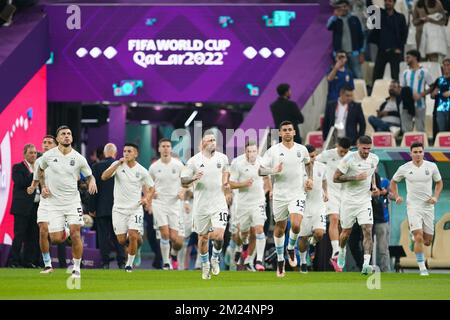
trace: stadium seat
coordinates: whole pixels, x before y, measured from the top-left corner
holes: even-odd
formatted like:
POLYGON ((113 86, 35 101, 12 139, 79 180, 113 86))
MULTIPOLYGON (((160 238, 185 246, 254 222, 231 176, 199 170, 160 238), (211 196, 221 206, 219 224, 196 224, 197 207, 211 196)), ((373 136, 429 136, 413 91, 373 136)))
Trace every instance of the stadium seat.
POLYGON ((384 148, 389 147, 396 147, 396 142, 394 136, 391 132, 374 132, 372 135, 373 146, 376 147, 380 147, 384 148))
POLYGON ((450 147, 450 132, 439 132, 436 137, 434 144, 434 147, 446 147, 446 148, 450 147))
POLYGON ((369 96, 371 97, 365 97, 362 102, 362 107, 363 111, 366 121, 366 133, 367 135, 371 135, 374 131, 373 127, 370 125, 368 121, 368 117, 372 115, 376 116, 377 114, 376 110, 377 111, 385 100, 384 98, 375 97, 369 96))
POLYGON ((415 132, 406 132, 403 136, 401 144, 401 147, 410 147, 412 143, 413 143, 417 141, 424 143, 424 147, 428 147, 428 138, 426 133, 422 132, 417 132, 413 131, 415 132))
POLYGON ((450 268, 450 213, 446 213, 437 223, 435 227, 435 233, 432 250, 432 257, 428 260, 428 264, 430 268, 450 268))
POLYGON ((313 145, 316 149, 322 149, 323 145, 323 136, 322 131, 312 131, 307 134, 305 144, 309 144, 313 145))
MULTIPOLYGON (((410 247, 412 240, 412 236, 409 230, 408 223, 407 219, 402 222, 400 229, 400 244, 403 248, 406 254, 406 257, 400 257, 400 267, 405 268, 418 268, 416 258, 414 253, 410 247)), ((431 256, 431 246, 425 246, 424 249, 425 257, 428 261, 431 256)))
POLYGON ((354 79, 354 84, 355 88, 354 95, 354 101, 360 103, 361 103, 364 97, 367 97, 367 92, 366 81, 363 79, 354 79))
POLYGON ((323 130, 324 118, 324 114, 321 114, 319 118, 320 128, 320 130, 323 130))
POLYGON ((371 97, 377 97, 385 99, 386 98, 389 96, 389 87, 391 80, 379 79, 377 80, 376 80, 373 86, 373 91, 372 89, 371 97))
POLYGON ((368 85, 372 86, 373 82, 373 76, 374 62, 370 62, 366 61, 361 65, 362 69, 363 77, 367 85, 368 85))

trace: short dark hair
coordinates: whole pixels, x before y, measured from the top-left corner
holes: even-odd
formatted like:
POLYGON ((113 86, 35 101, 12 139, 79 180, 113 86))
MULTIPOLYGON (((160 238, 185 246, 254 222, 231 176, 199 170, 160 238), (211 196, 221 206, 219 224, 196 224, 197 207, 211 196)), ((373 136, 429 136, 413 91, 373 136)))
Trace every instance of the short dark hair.
POLYGON ((420 148, 424 149, 424 146, 422 142, 416 141, 412 143, 410 147, 411 152, 413 148, 415 148, 422 147, 420 148))
POLYGON ((345 85, 343 85, 340 89, 340 93, 347 91, 353 91, 354 89, 353 87, 347 84, 345 85))
POLYGON ((283 83, 278 85, 276 90, 277 90, 278 95, 281 97, 285 95, 289 90, 290 89, 290 85, 286 83, 283 83))
POLYGON ((166 138, 161 138, 163 139, 160 139, 158 143, 158 147, 164 142, 169 142, 172 146, 172 143, 170 139, 166 138))
POLYGON ((47 134, 49 135, 45 135, 43 138, 43 140, 46 139, 52 139, 55 144, 57 145, 58 143, 56 139, 53 135, 47 134))
POLYGON ((282 127, 288 125, 292 125, 294 127, 293 123, 291 121, 285 120, 286 121, 282 121, 279 126, 280 130, 281 128, 282 127))
POLYGON ((421 55, 419 51, 414 49, 413 50, 409 50, 406 54, 406 55, 410 55, 416 57, 416 58, 419 63, 421 59, 421 55))
POLYGON ((370 136, 365 135, 358 137, 358 143, 361 144, 372 144, 372 140, 370 136))
POLYGON ((444 64, 446 62, 450 63, 450 58, 446 58, 442 60, 442 64, 444 64))
POLYGON ((337 143, 339 146, 345 149, 349 149, 350 148, 352 144, 350 139, 347 137, 340 137, 342 138, 338 138, 337 143))
POLYGON ((308 153, 312 153, 312 152, 316 151, 316 149, 313 145, 309 144, 305 145, 305 146, 308 151, 308 153))
POLYGON ((257 145, 256 141, 250 140, 248 140, 245 144, 245 149, 247 149, 247 147, 253 146, 257 146, 257 145))
POLYGON ((391 83, 393 83, 399 85, 400 85, 400 84, 399 80, 393 79, 392 78, 391 83))
POLYGON ((23 150, 23 154, 25 155, 27 153, 28 149, 35 148, 35 145, 30 143, 29 144, 25 144, 23 150))
POLYGON ((345 54, 346 58, 347 56, 348 58, 347 53, 346 51, 341 49, 341 50, 336 51, 336 53, 334 59, 336 62, 337 60, 337 56, 340 54, 345 54))
POLYGON ((131 147, 135 148, 139 153, 139 149, 138 145, 137 145, 133 143, 128 142, 124 144, 124 147, 131 147))
POLYGON ((58 127, 56 131, 56 136, 58 136, 58 135, 61 130, 66 130, 64 129, 72 130, 66 125, 62 125, 58 127))

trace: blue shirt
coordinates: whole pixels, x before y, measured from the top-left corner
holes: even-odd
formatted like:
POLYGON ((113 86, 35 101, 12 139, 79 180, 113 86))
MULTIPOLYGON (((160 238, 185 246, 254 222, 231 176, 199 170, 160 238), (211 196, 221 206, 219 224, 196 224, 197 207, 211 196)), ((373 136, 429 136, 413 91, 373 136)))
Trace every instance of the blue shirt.
MULTIPOLYGON (((339 92, 341 88, 345 85, 349 85, 353 90, 354 88, 353 76, 351 72, 348 68, 344 68, 346 69, 343 71, 338 70, 334 79, 333 80, 328 82, 329 86, 328 89, 328 93, 327 100, 330 101, 337 101, 339 97, 339 92)), ((328 73, 332 71, 330 69, 328 73)))
POLYGON ((443 97, 443 93, 450 91, 450 78, 446 78, 442 76, 438 78, 437 82, 437 86, 439 90, 439 91, 438 95, 436 99, 439 101, 437 101, 438 105, 437 110, 439 112, 449 112, 450 110, 450 99, 448 98, 443 97))

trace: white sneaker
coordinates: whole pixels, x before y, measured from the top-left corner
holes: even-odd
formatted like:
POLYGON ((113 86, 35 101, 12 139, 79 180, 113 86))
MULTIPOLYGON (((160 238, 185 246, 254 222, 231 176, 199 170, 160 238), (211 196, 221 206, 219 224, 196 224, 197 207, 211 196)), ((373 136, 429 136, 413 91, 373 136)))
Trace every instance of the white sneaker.
POLYGON ((74 278, 81 278, 81 275, 80 271, 76 270, 73 270, 72 273, 71 277, 74 278))
POLYGON ((202 278, 203 280, 207 280, 211 279, 210 270, 210 266, 209 262, 207 263, 203 263, 202 266, 202 278))
POLYGON ((53 272, 54 270, 51 266, 47 266, 41 271, 39 272, 42 274, 48 274, 53 272))
POLYGON ((427 269, 423 269, 425 270, 420 270, 420 276, 429 276, 429 273, 427 269))
POLYGON ((217 276, 220 272, 219 258, 211 258, 211 271, 213 275, 217 276))
POLYGON ((361 273, 363 275, 367 275, 372 273, 373 271, 373 269, 371 265, 363 265, 361 273))

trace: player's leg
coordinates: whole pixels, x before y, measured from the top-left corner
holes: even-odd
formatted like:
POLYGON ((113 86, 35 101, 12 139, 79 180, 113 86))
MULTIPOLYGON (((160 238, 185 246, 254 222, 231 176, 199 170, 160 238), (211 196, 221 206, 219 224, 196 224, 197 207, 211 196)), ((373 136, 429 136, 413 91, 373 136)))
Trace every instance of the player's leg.
POLYGON ((220 272, 219 260, 223 245, 225 228, 214 228, 214 230, 210 235, 210 239, 213 240, 213 247, 211 259, 211 271, 213 275, 218 275, 220 272))
POLYGON ((265 269, 263 262, 264 260, 264 255, 266 243, 266 236, 264 232, 264 225, 267 218, 266 213, 266 209, 265 204, 259 206, 259 210, 255 214, 253 218, 254 226, 255 230, 256 246, 256 260, 255 269, 258 271, 264 271, 265 269))
POLYGON ((292 268, 297 267, 297 260, 295 252, 295 246, 300 232, 303 215, 305 209, 306 199, 305 201, 306 194, 305 196, 297 199, 289 203, 288 210, 290 214, 290 219, 291 227, 289 233, 289 239, 287 248, 288 258, 289 263, 292 268))
POLYGON ((362 224, 361 227, 363 234, 363 242, 364 256, 364 260, 362 270, 362 274, 367 274, 372 272, 370 264, 371 256, 371 255, 373 251, 373 243, 372 234, 373 224, 362 224))
POLYGON ((252 222, 251 215, 251 211, 246 209, 241 209, 238 217, 239 229, 239 235, 240 241, 242 244, 242 249, 241 260, 243 265, 245 265, 245 261, 247 258, 249 254, 249 246, 250 230, 252 222))
POLYGON ((207 214, 202 214, 195 212, 193 218, 193 230, 197 233, 198 237, 198 256, 200 260, 202 273, 202 279, 207 280, 211 278, 210 273, 209 250, 208 246, 209 244, 209 235, 208 235, 211 224, 210 216, 207 214))
POLYGON ((72 255, 74 264, 73 269, 73 273, 76 277, 77 275, 77 271, 79 274, 80 270, 81 262, 83 250, 83 246, 81 238, 81 224, 70 224, 70 222, 69 221, 70 234, 72 245, 72 255))
POLYGON ((171 250, 172 266, 174 269, 178 269, 178 263, 177 258, 179 250, 183 247, 184 237, 184 235, 180 235, 180 233, 178 229, 174 229, 171 227, 169 227, 169 236, 171 243, 171 250))
POLYGON ((185 270, 186 259, 187 249, 189 243, 190 235, 187 235, 189 236, 183 238, 182 245, 180 249, 178 250, 177 255, 178 266, 178 270, 185 270))
POLYGON ((160 243, 160 247, 163 263, 163 270, 169 270, 171 269, 170 262, 170 236, 169 227, 166 223, 166 225, 163 225, 159 226, 160 235, 161 235, 160 243))
POLYGON ((284 277, 285 273, 285 259, 284 255, 285 247, 285 234, 287 223, 287 219, 289 214, 288 207, 288 203, 281 201, 273 200, 273 215, 275 223, 274 230, 274 242, 276 250, 277 256, 277 277, 284 277))
POLYGON ((50 240, 51 244, 61 244, 65 242, 70 233, 68 234, 66 230, 65 225, 66 220, 64 211, 56 209, 49 209, 49 219, 48 228, 50 240))
POLYGON ((255 228, 253 225, 251 228, 250 226, 249 237, 249 244, 247 250, 247 254, 244 261, 244 265, 247 271, 256 272, 256 270, 254 267, 254 262, 256 255, 256 235, 255 228))
POLYGON ((138 251, 139 246, 142 242, 141 234, 143 231, 143 216, 144 212, 142 207, 139 207, 138 209, 126 212, 123 216, 126 221, 126 227, 128 238, 128 257, 125 269, 127 272, 131 272, 134 265, 134 261, 138 251))
POLYGON ((328 230, 331 243, 332 247, 332 254, 330 259, 333 259, 333 257, 337 257, 337 255, 339 251, 339 214, 334 213, 330 213, 332 214, 329 214, 329 230, 328 230))
POLYGON ((43 221, 39 222, 40 221, 39 216, 39 210, 38 212, 38 216, 39 236, 39 244, 44 264, 44 268, 45 269, 40 272, 45 274, 53 271, 51 260, 50 251, 49 237, 48 222, 43 221))

